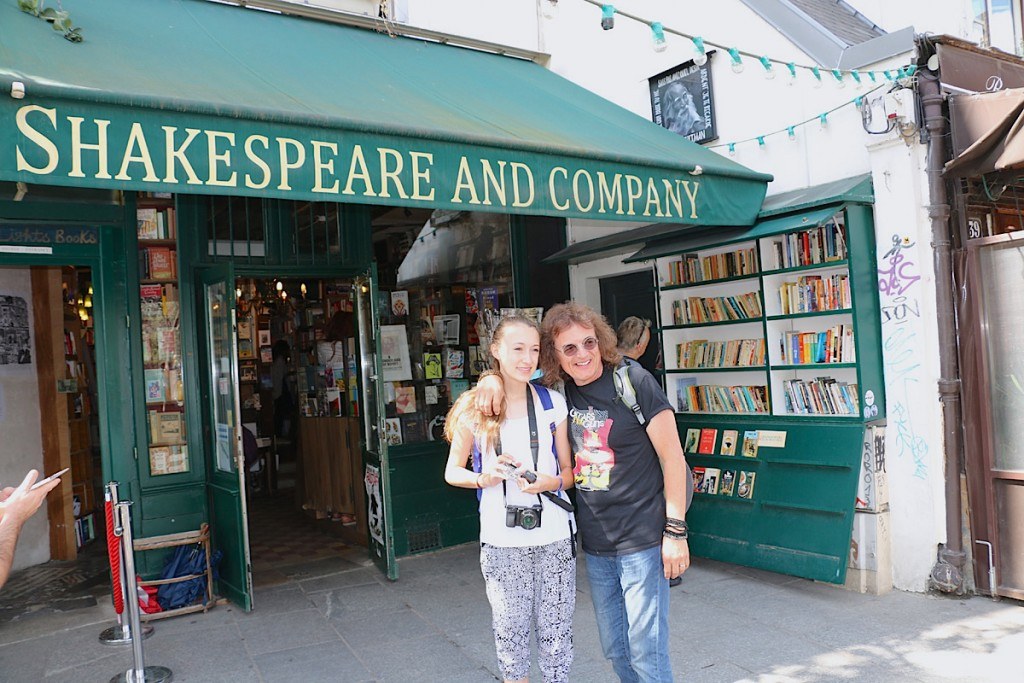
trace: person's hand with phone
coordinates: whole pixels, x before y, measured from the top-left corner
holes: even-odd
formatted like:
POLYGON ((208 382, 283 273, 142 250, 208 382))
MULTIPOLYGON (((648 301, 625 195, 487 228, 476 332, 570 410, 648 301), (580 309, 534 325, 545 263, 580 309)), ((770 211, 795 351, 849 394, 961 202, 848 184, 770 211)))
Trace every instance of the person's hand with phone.
POLYGON ((62 480, 58 477, 36 483, 39 473, 34 469, 29 471, 22 483, 17 488, 9 487, 0 490, 0 523, 16 525, 19 529, 22 524, 38 510, 47 494, 58 486, 62 480))
POLYGON ((22 526, 40 507, 48 494, 61 483, 59 476, 64 472, 58 472, 49 481, 40 482, 38 487, 34 486, 39 475, 35 469, 29 471, 20 485, 16 488, 8 487, 0 490, 0 589, 5 584, 13 562, 15 549, 22 526))

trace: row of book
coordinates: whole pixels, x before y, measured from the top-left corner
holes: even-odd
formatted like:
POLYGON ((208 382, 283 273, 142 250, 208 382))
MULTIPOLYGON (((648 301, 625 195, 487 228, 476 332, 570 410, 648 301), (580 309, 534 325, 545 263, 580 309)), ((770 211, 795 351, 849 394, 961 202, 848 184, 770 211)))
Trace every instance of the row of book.
POLYGON ((836 274, 828 277, 816 276, 803 276, 794 281, 785 281, 779 288, 779 293, 782 313, 783 315, 850 308, 852 304, 850 289, 849 276, 845 274, 836 274))
POLYGON ((776 269, 787 268, 846 260, 847 254, 845 227, 832 221, 824 225, 793 233, 785 234, 771 241, 771 245, 774 256, 776 269))
POLYGON ((164 208, 137 208, 137 232, 139 240, 173 239, 177 238, 176 213, 174 206, 164 208))
POLYGON ((767 387, 762 385, 739 385, 735 386, 690 384, 681 379, 677 384, 677 409, 682 412, 745 413, 768 413, 769 403, 767 387))
POLYGON ((720 297, 688 297, 685 301, 677 300, 672 303, 672 314, 673 324, 678 325, 758 318, 762 316, 762 311, 760 295, 755 291, 734 296, 720 297))
POLYGON ((162 246, 151 246, 139 249, 139 274, 141 280, 177 280, 177 265, 176 250, 170 247, 162 246))
POLYGON ((831 377, 818 377, 811 381, 799 380, 786 380, 784 384, 785 392, 786 412, 793 414, 851 415, 859 415, 859 400, 857 384, 838 381, 831 377))
POLYGON ((714 254, 702 257, 695 253, 683 254, 680 260, 668 262, 668 285, 689 284, 740 276, 757 274, 759 270, 756 249, 751 247, 726 253, 714 254))
POLYGON ((76 547, 80 548, 96 538, 96 531, 95 514, 90 512, 75 519, 75 525, 76 547))
MULTIPOLYGON (((685 453, 697 454, 714 455, 716 451, 718 428, 688 428, 686 434, 684 449, 685 453)), ((739 441, 739 430, 723 430, 722 435, 720 454, 727 456, 735 456, 739 441)), ((744 457, 756 458, 758 452, 759 434, 757 430, 748 430, 744 432, 741 452, 744 457)))
POLYGON ((146 284, 140 285, 140 311, 143 322, 152 321, 158 322, 165 321, 172 323, 178 320, 180 309, 179 289, 175 284, 167 283, 165 284, 146 284))
POLYGON ((765 342, 763 338, 755 339, 738 339, 723 341, 694 340, 677 345, 677 368, 684 369, 763 366, 765 362, 765 342))
POLYGON ((747 499, 752 499, 756 473, 752 471, 714 468, 697 466, 692 468, 695 492, 711 495, 732 496, 747 499))
POLYGON ((797 331, 785 332, 780 339, 782 364, 802 364, 850 363, 856 361, 853 324, 839 324, 820 332, 805 332, 797 331))

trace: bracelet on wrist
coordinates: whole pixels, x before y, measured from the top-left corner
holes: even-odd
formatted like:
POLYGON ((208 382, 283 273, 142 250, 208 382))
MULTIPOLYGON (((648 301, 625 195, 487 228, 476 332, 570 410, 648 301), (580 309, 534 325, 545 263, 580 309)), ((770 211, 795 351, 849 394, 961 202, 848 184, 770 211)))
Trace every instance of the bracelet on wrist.
POLYGON ((477 475, 476 486, 479 490, 485 488, 482 482, 482 478, 486 475, 483 473, 481 473, 477 475))
POLYGON ((564 483, 564 481, 561 474, 558 475, 558 480, 559 482, 558 487, 555 492, 556 494, 560 493, 563 489, 564 483))
POLYGON ((685 531, 680 532, 672 531, 666 528, 663 532, 663 536, 669 538, 677 540, 686 540, 688 537, 688 533, 685 531))
POLYGON ((681 526, 686 527, 686 521, 682 519, 672 518, 670 517, 666 517, 666 526, 681 526))
POLYGON ((486 377, 491 376, 497 376, 501 373, 497 370, 492 369, 488 369, 480 372, 477 378, 478 382, 486 377))

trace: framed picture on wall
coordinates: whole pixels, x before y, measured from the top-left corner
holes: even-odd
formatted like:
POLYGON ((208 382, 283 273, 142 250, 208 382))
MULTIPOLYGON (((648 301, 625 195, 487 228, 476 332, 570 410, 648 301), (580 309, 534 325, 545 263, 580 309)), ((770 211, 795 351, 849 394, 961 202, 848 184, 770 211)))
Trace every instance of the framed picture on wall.
POLYGON ((658 74, 649 79, 652 113, 652 121, 697 143, 705 143, 718 139, 712 87, 712 77, 710 66, 714 51, 707 53, 708 61, 703 65, 697 65, 692 60, 658 74))

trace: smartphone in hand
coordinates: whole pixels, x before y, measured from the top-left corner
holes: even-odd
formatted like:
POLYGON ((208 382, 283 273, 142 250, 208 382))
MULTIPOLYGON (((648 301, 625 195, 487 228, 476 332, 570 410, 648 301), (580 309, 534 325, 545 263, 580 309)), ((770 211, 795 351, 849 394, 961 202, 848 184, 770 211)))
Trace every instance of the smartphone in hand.
POLYGON ((49 482, 60 477, 64 474, 68 472, 71 468, 65 468, 43 479, 36 482, 29 490, 34 490, 39 488, 49 482))

